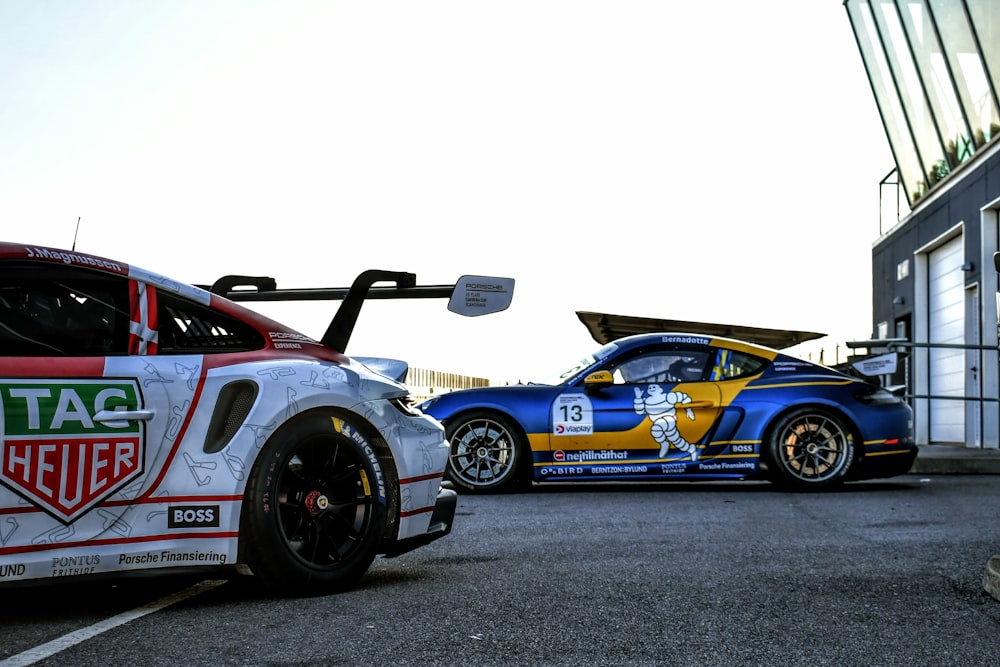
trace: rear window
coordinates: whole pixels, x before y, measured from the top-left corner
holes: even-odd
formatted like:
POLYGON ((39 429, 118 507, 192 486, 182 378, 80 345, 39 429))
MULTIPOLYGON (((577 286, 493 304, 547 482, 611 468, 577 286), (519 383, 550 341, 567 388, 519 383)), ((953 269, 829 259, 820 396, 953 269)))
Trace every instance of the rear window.
POLYGON ((719 349, 717 353, 715 363, 711 369, 710 380, 715 381, 741 378, 759 373, 767 365, 768 361, 764 359, 743 352, 726 349, 719 349))
POLYGON ((162 292, 158 292, 159 331, 158 354, 218 353, 256 350, 264 347, 265 340, 256 330, 242 322, 197 303, 162 292))

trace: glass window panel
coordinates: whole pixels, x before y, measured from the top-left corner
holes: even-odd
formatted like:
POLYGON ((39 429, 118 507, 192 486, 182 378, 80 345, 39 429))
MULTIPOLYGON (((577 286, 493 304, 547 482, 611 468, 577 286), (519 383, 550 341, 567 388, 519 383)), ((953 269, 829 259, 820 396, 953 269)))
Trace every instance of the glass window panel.
MULTIPOLYGON (((973 24, 983 51, 988 73, 991 80, 995 104, 996 98, 996 86, 1000 84, 1000 39, 1000 4, 994 1, 974 0, 968 4, 973 24)), ((995 114, 989 132, 990 137, 995 136, 1000 129, 997 125, 995 114)))
POLYGON ((933 18, 938 25, 945 53, 948 57, 961 102, 970 121, 977 146, 981 146, 992 138, 1000 127, 1000 119, 982 62, 964 11, 961 5, 950 0, 929 0, 933 18))
POLYGON ((925 1, 900 2, 900 15, 929 99, 948 158, 951 168, 971 158, 975 150, 967 120, 963 115, 943 51, 929 17, 925 1))
POLYGON ((895 3, 880 3, 875 16, 886 53, 886 58, 894 74, 894 80, 899 92, 910 129, 917 146, 926 184, 931 187, 947 175, 951 169, 946 157, 924 93, 923 84, 912 58, 895 3))
MULTIPOLYGON (((927 184, 908 127, 907 121, 885 54, 882 49, 873 14, 872 3, 860 2, 847 4, 848 14, 860 49, 895 160, 898 172, 910 206, 927 193, 927 184)), ((874 4, 892 7, 894 3, 886 1, 874 4)))

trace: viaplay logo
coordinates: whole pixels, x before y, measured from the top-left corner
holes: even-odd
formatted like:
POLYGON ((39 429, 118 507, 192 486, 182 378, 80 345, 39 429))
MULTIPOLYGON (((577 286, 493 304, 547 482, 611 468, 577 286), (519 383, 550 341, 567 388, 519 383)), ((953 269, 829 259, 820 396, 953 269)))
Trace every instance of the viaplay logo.
POLYGON ((40 380, 0 379, 0 482, 53 516, 68 524, 142 473, 144 462, 144 427, 141 421, 114 419, 115 411, 136 411, 142 406, 137 382, 129 380, 74 380, 54 382, 40 380))
POLYGON ((593 435, 593 428, 592 424, 587 424, 583 425, 577 424, 557 424, 554 429, 554 435, 593 435))

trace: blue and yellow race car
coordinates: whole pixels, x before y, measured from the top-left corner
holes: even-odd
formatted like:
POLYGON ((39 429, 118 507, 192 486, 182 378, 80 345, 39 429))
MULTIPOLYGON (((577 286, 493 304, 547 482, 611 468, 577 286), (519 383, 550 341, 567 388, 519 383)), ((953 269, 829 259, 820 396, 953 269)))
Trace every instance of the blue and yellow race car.
POLYGON ((608 343, 549 382, 454 391, 427 400, 418 407, 444 424, 451 448, 445 475, 462 491, 508 491, 534 482, 676 480, 765 479, 790 488, 821 489, 844 481, 896 476, 908 472, 918 453, 912 437, 912 410, 899 396, 866 381, 762 346, 725 338, 683 333, 661 333, 630 336, 608 343))

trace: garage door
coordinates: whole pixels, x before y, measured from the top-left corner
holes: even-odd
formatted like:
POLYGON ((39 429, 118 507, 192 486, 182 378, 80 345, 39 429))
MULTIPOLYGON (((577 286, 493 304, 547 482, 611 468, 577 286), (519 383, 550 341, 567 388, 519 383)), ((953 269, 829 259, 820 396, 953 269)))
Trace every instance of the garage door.
MULTIPOLYGON (((964 344, 964 277, 961 268, 963 261, 963 242, 960 236, 930 253, 928 257, 929 284, 928 317, 929 343, 964 344)), ((960 349, 932 349, 929 353, 929 395, 964 397, 965 385, 965 352, 960 349)), ((937 398, 930 401, 929 424, 929 436, 932 443, 960 443, 965 441, 964 417, 965 407, 962 400, 937 398)))

